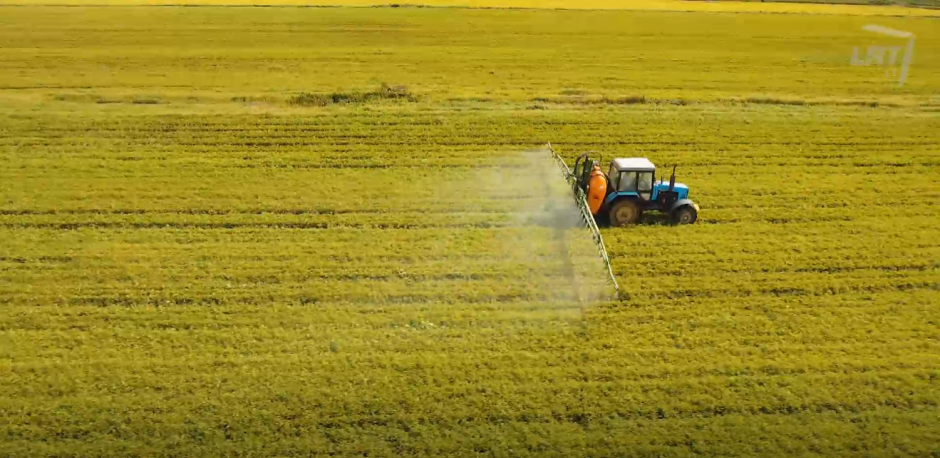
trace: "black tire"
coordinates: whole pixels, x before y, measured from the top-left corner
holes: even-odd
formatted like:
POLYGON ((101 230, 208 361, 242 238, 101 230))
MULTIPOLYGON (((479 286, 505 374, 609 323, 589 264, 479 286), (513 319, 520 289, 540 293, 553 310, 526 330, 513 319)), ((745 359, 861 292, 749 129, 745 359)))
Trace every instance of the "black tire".
POLYGON ((679 225, 686 224, 692 224, 696 222, 697 218, 697 211, 690 205, 683 205, 683 206, 673 211, 671 215, 671 221, 675 224, 679 225))
POLYGON ((638 221, 641 215, 641 211, 637 203, 632 200, 620 200, 614 204, 609 213, 610 223, 611 226, 619 227, 634 223, 638 221))

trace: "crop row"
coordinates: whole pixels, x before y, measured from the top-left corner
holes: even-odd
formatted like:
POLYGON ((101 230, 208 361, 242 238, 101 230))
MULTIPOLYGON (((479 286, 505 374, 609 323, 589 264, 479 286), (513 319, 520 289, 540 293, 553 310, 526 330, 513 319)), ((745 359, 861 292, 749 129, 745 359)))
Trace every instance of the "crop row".
MULTIPOLYGON (((108 215, 0 216, 0 227, 8 229, 54 229, 71 230, 85 228, 96 229, 126 228, 151 229, 225 229, 240 228, 305 229, 365 229, 474 228, 525 227, 532 222, 527 217, 509 213, 404 213, 396 214, 363 212, 354 214, 330 215, 186 215, 161 213, 142 215, 108 215)), ((777 224, 819 222, 850 222, 858 211, 852 208, 818 209, 801 214, 785 207, 761 212, 755 211, 745 213, 738 209, 714 210, 702 215, 702 224, 753 223, 773 223, 777 224)), ((890 206, 879 208, 869 208, 870 219, 882 219, 906 217, 928 217, 936 214, 929 208, 916 207, 912 210, 890 206)))
MULTIPOLYGON (((99 177, 73 178, 53 175, 14 177, 0 183, 5 198, 0 203, 0 219, 5 226, 33 226, 86 227, 98 224, 103 227, 132 226, 146 227, 179 226, 233 227, 246 225, 300 227, 380 226, 384 227, 453 226, 478 224, 505 225, 541 211, 545 185, 539 180, 560 180, 556 170, 539 176, 526 167, 483 171, 445 169, 440 171, 398 169, 380 170, 357 169, 340 172, 262 170, 232 174, 201 174, 198 169, 161 171, 156 177, 146 168, 125 176, 107 175, 108 171, 98 171, 99 177)), ((819 173, 817 169, 773 172, 771 168, 760 174, 749 175, 716 171, 684 173, 679 179, 692 187, 692 196, 703 208, 702 221, 719 223, 748 222, 853 221, 875 218, 890 219, 932 215, 936 212, 932 197, 939 192, 927 177, 932 169, 895 174, 857 173, 835 176, 819 173)))
MULTIPOLYGON (((366 305, 408 303, 500 302, 514 300, 536 301, 571 298, 575 285, 567 273, 543 266, 532 274, 521 268, 513 275, 494 272, 441 268, 442 273, 400 272, 387 271, 380 273, 356 272, 328 274, 298 273, 291 276, 260 272, 249 275, 161 271, 135 271, 131 274, 114 272, 110 278, 107 271, 86 276, 63 275, 55 271, 37 275, 10 274, 1 288, 5 304, 87 304, 103 306, 249 304, 263 305, 270 302, 302 304, 351 303, 366 305), (59 277, 71 283, 45 285, 41 288, 17 282, 52 281, 59 277), (157 283, 162 277, 168 281, 157 283), (147 280, 136 281, 137 276, 147 280)), ((630 301, 637 304, 653 304, 690 297, 716 298, 747 303, 766 296, 799 296, 811 300, 817 296, 904 291, 937 291, 940 287, 940 270, 931 268, 923 271, 890 272, 857 270, 819 277, 818 273, 745 274, 732 281, 720 276, 701 275, 681 277, 668 276, 641 280, 625 275, 620 279, 630 301)))
POLYGON ((85 120, 54 114, 42 118, 4 115, 2 147, 39 147, 54 152, 63 147, 96 144, 108 151, 120 145, 135 149, 147 148, 162 149, 175 146, 198 152, 227 147, 239 147, 243 149, 289 150, 312 146, 358 149, 392 147, 404 157, 414 145, 433 144, 436 152, 444 153, 482 146, 488 147, 529 145, 535 142, 553 140, 560 145, 573 145, 647 148, 662 147, 776 145, 805 149, 823 146, 931 146, 932 132, 923 129, 934 121, 937 114, 904 109, 867 109, 847 107, 793 107, 786 111, 763 107, 750 110, 722 111, 721 105, 707 104, 702 106, 666 111, 645 107, 630 109, 614 109, 591 114, 591 119, 585 120, 584 111, 568 110, 533 113, 509 108, 490 112, 466 114, 456 110, 443 110, 423 115, 386 111, 370 114, 357 111, 341 111, 303 116, 285 114, 263 118, 234 116, 223 118, 202 115, 152 116, 117 121, 110 116, 93 115, 85 120), (279 123, 292 122, 305 123, 315 119, 321 123, 285 128, 279 123), (899 113, 916 113, 916 117, 899 117, 899 113), (205 120, 212 120, 212 124, 200 124, 205 120))
MULTIPOLYGON (((156 434, 146 438, 108 441, 103 437, 84 433, 78 437, 95 440, 77 441, 69 450, 75 457, 172 448, 186 455, 204 453, 208 450, 233 456, 267 455, 302 456, 324 452, 349 455, 394 455, 406 453, 434 456, 458 455, 467 450, 497 454, 508 448, 515 453, 536 456, 572 453, 588 455, 601 447, 628 450, 635 454, 682 456, 693 453, 731 456, 741 451, 736 445, 745 440, 750 449, 778 451, 793 454, 837 455, 848 450, 877 452, 884 449, 884 437, 902 437, 907 440, 891 445, 900 453, 917 455, 930 452, 927 445, 938 439, 931 429, 934 410, 906 413, 888 407, 862 412, 804 412, 787 415, 768 415, 732 414, 708 418, 678 419, 635 420, 607 419, 584 423, 563 421, 537 424, 501 417, 481 418, 454 425, 413 424, 408 422, 372 424, 363 421, 353 424, 303 422, 303 414, 284 413, 281 418, 265 417, 258 423, 251 421, 257 415, 246 412, 227 412, 229 418, 239 418, 238 422, 214 420, 183 426, 174 423, 171 432, 156 434), (280 433, 286 438, 275 442, 240 442, 240 438, 280 433), (876 436, 870 430, 870 424, 883 425, 876 436), (788 431, 783 442, 774 431, 788 431), (643 435, 633 435, 632 431, 643 431, 643 435), (491 437, 500 437, 495 444, 491 437)), ((8 449, 15 454, 35 453, 44 456, 62 452, 55 444, 30 442, 33 436, 20 433, 12 436, 8 449)), ((88 416, 102 419, 99 427, 105 428, 122 423, 122 418, 89 411, 88 416)), ((146 425, 124 421, 126 431, 133 431, 146 425)), ((187 415, 176 413, 172 418, 182 420, 187 415)))

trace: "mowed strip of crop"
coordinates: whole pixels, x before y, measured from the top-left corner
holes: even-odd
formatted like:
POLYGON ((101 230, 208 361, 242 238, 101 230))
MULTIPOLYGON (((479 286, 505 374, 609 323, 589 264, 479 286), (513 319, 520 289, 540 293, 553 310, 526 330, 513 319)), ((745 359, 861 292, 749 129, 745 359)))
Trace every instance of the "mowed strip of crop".
MULTIPOLYGON (((486 100, 455 100, 449 93, 479 94, 481 81, 464 79, 460 54, 438 64, 454 86, 415 102, 396 101, 297 108, 274 98, 256 106, 229 98, 262 88, 264 69, 217 80, 212 90, 192 86, 211 63, 233 65, 225 53, 182 58, 188 47, 134 61, 144 47, 104 46, 157 40, 140 20, 95 44, 74 27, 104 31, 114 10, 99 8, 75 23, 54 22, 37 38, 49 85, 90 84, 80 91, 6 88, 0 126, 0 456, 39 456, 401 454, 630 455, 931 454, 940 442, 938 321, 940 239, 938 235, 938 114, 928 98, 908 94, 904 106, 780 105, 699 100, 695 103, 572 103, 560 92, 594 82, 591 72, 621 72, 613 60, 562 81, 541 78, 536 102, 515 93, 486 100), (623 292, 616 300, 584 303, 573 300, 590 263, 598 264, 591 244, 555 226, 549 157, 521 153, 548 141, 569 160, 588 149, 609 157, 647 156, 661 166, 679 163, 678 175, 703 207, 698 225, 677 227, 649 225, 602 230, 623 292), (144 90, 164 104, 95 103, 128 90, 124 72, 98 81, 83 59, 56 59, 68 40, 73 53, 126 64, 130 73, 165 72, 144 90)), ((434 12, 294 10, 294 23, 355 29, 368 23, 414 22, 399 32, 406 44, 446 21, 434 12)), ((167 26, 225 42, 229 28, 283 19, 279 10, 158 10, 177 18, 167 26)), ((498 23, 503 30, 541 17, 539 12, 451 12, 467 24, 437 38, 455 43, 481 39, 468 29, 498 23)), ((339 60, 308 79, 312 92, 360 77, 339 60)), ((262 40, 252 61, 286 63, 273 42, 262 40)), ((765 33, 772 44, 785 43, 791 18, 778 18, 765 33)), ((494 49, 516 56, 530 39, 507 37, 494 49)), ((59 10, 25 8, 16 13, 43 23, 59 10)), ((396 71, 392 64, 366 59, 357 64, 364 72, 396 71)), ((397 55, 422 61, 424 55, 403 43, 397 55)), ((398 81, 421 93, 424 74, 398 81)), ((284 88, 305 90, 295 67, 284 88)), ((560 25, 582 13, 551 12, 560 25)), ((678 66, 663 77, 679 78, 686 69, 678 66)), ((816 90, 793 87, 794 98, 816 90)), ((726 63, 703 74, 730 70, 726 63)), ((9 41, 17 27, 2 29, 9 41)), ((595 52, 582 41, 574 49, 595 52)))

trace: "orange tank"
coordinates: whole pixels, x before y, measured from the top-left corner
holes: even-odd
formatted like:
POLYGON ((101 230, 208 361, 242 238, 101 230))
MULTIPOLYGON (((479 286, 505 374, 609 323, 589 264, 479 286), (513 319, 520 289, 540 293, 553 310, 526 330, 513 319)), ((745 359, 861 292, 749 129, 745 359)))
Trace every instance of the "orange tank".
POLYGON ((596 215, 600 209, 605 197, 607 193, 607 179, 605 174, 601 170, 599 166, 595 164, 591 173, 588 189, 587 198, 588 205, 592 215, 596 215))

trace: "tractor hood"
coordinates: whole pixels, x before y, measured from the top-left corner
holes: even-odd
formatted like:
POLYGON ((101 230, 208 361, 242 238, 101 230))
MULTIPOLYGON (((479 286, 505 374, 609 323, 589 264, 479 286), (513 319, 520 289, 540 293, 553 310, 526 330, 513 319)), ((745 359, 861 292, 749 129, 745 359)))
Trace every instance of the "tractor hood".
MULTIPOLYGON (((689 190, 688 186, 682 183, 677 182, 674 186, 674 191, 678 193, 678 199, 684 199, 688 198, 689 190)), ((663 191, 667 191, 669 188, 669 181, 661 181, 655 183, 655 187, 657 190, 657 192, 663 191)))
MULTIPOLYGON (((656 183, 657 189, 664 190, 668 190, 669 186, 669 181, 661 181, 656 183)), ((683 190, 687 192, 689 188, 685 184, 676 182, 673 188, 677 191, 683 190)))

